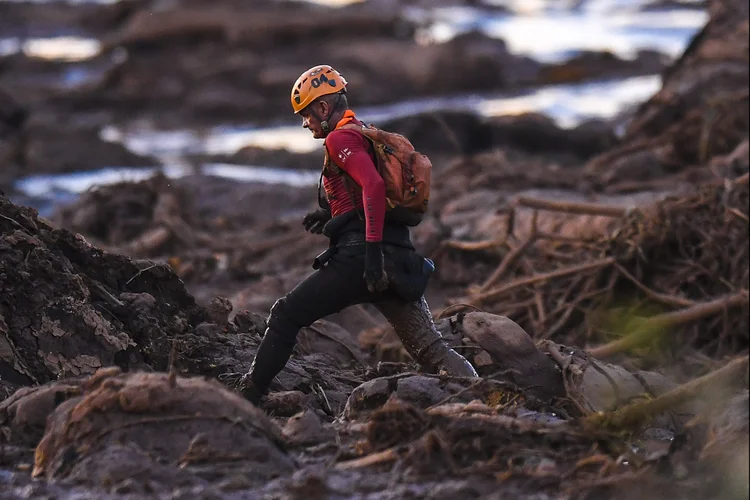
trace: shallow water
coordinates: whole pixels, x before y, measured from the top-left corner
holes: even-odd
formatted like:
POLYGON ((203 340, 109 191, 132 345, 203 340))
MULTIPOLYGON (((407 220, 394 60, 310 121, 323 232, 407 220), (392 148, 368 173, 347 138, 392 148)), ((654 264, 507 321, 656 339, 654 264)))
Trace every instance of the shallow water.
MULTIPOLYGON (((640 49, 651 48, 676 57, 707 19, 705 12, 697 9, 643 10, 646 0, 494 0, 488 2, 508 8, 509 12, 472 8, 407 9, 408 15, 423 23, 419 38, 424 44, 447 40, 464 31, 477 29, 505 39, 511 51, 553 61, 583 50, 610 50, 624 57, 632 56, 640 49)), ((382 123, 387 120, 433 110, 466 110, 489 116, 538 112, 546 114, 563 127, 572 127, 590 118, 611 119, 648 98, 660 88, 660 76, 653 75, 620 80, 544 87, 521 93, 486 95, 462 95, 413 100, 357 110, 360 117, 370 123, 382 123)), ((230 155, 246 146, 282 148, 301 153, 319 150, 321 144, 295 122, 289 121, 261 129, 250 124, 239 127, 216 127, 204 131, 106 127, 100 132, 103 139, 122 143, 132 151, 158 158, 168 176, 177 177, 191 171, 184 157, 191 154, 230 155)), ((99 42, 66 29, 66 33, 49 33, 46 38, 0 38, 0 55, 22 51, 30 56, 67 62, 51 76, 59 86, 73 87, 97 77, 106 61, 92 65, 90 59, 100 54, 99 42)), ((76 194, 93 186, 127 179, 136 180, 153 175, 156 169, 125 169, 114 167, 95 172, 77 173, 60 176, 39 176, 18 181, 15 187, 31 200, 33 205, 46 212, 58 202, 63 203, 75 198, 76 194)), ((250 182, 280 182, 291 185, 304 185, 310 181, 306 173, 276 169, 271 166, 214 165, 203 165, 205 173, 250 182)), ((318 3, 343 5, 351 1, 347 0, 312 0, 318 3)), ((70 0, 74 3, 113 3, 117 0, 70 0)))
POLYGON ((176 179, 196 173, 244 182, 268 184, 281 184, 294 187, 313 187, 318 183, 319 175, 318 171, 304 171, 258 166, 245 166, 216 163, 202 165, 198 171, 187 165, 175 165, 145 168, 115 167, 75 173, 52 175, 36 175, 19 179, 14 186, 20 195, 13 196, 14 202, 36 208, 42 217, 51 217, 58 206, 74 202, 80 194, 96 187, 123 182, 136 182, 146 180, 159 172, 172 179, 176 179))
MULTIPOLYGON (((142 129, 126 130, 108 126, 100 132, 104 140, 121 143, 134 152, 158 158, 164 167, 134 168, 115 167, 92 171, 57 175, 40 175, 19 179, 14 186, 23 195, 15 201, 38 208, 41 215, 49 217, 58 205, 73 202, 81 192, 96 186, 125 181, 139 181, 150 177, 159 171, 173 179, 195 172, 184 158, 191 154, 230 155, 247 145, 271 148, 284 148, 301 154, 321 149, 321 142, 312 138, 309 132, 296 124, 265 128, 241 127, 217 127, 206 131, 184 130, 162 131, 142 129)), ((358 114, 367 122, 381 123, 390 119, 422 112, 444 109, 473 111, 487 116, 517 114, 528 112, 542 112, 552 117, 562 126, 573 126, 588 118, 612 118, 625 109, 646 99, 660 88, 660 78, 655 75, 615 81, 545 87, 522 95, 506 96, 459 96, 436 99, 415 100, 391 105, 359 109, 358 114)), ((283 184, 296 187, 314 186, 318 179, 318 172, 282 169, 267 165, 262 166, 211 163, 200 166, 204 174, 246 182, 283 184)))
POLYGON ((656 50, 674 58, 680 54, 693 34, 703 26, 709 17, 705 12, 697 9, 680 9, 643 12, 639 10, 645 2, 634 1, 612 2, 598 0, 594 2, 584 2, 580 8, 559 8, 552 2, 531 2, 527 5, 512 2, 513 13, 487 13, 474 8, 452 7, 429 9, 412 9, 410 17, 425 24, 417 38, 424 43, 435 43, 444 42, 464 32, 477 30, 490 36, 503 39, 512 53, 529 56, 544 62, 557 62, 582 51, 609 51, 623 58, 634 58, 640 50, 656 50))
POLYGON ((38 37, 23 39, 19 37, 5 38, 0 39, 0 56, 22 52, 29 57, 42 59, 73 62, 87 60, 99 54, 101 47, 99 41, 95 39, 76 35, 62 36, 38 37))
MULTIPOLYGON (((357 109, 358 115, 367 123, 381 123, 385 121, 418 113, 441 110, 457 110, 472 111, 485 116, 495 116, 537 112, 547 114, 562 127, 572 127, 587 119, 611 119, 627 108, 648 98, 660 88, 661 81, 659 76, 646 76, 614 81, 597 82, 575 85, 563 85, 544 87, 519 95, 506 96, 498 95, 465 95, 441 98, 411 100, 389 105, 357 109)), ((246 145, 269 148, 284 148, 297 153, 311 152, 321 148, 321 142, 312 138, 311 134, 298 124, 262 128, 248 127, 217 127, 204 132, 185 130, 162 131, 141 129, 125 130, 115 127, 106 127, 101 134, 105 140, 120 142, 135 153, 157 157, 167 161, 182 154, 233 154, 246 145)))
MULTIPOLYGON (((691 36, 704 25, 708 18, 707 12, 694 8, 678 8, 642 11, 649 2, 642 0, 595 0, 570 2, 550 0, 496 0, 491 3, 506 7, 507 11, 463 7, 405 8, 404 13, 422 26, 417 35, 419 43, 441 43, 469 30, 478 30, 490 36, 503 39, 511 52, 529 56, 544 62, 558 61, 581 51, 610 51, 624 58, 636 57, 638 51, 647 49, 659 51, 676 58, 687 44, 691 36)), ((50 33, 47 37, 23 38, 0 38, 0 55, 24 51, 28 56, 63 61, 80 61, 99 55, 100 45, 97 40, 69 33, 50 33)), ((361 0, 308 0, 317 3, 332 6, 344 6, 361 0)), ((71 3, 116 3, 117 0, 72 0, 71 3)), ((31 3, 45 3, 45 0, 31 0, 31 3)))

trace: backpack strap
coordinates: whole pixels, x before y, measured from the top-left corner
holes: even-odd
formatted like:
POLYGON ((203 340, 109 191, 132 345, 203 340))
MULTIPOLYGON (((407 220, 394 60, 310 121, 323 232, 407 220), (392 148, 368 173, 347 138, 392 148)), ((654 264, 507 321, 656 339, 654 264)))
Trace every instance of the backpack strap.
MULTIPOLYGON (((355 190, 353 187, 354 182, 346 171, 340 168, 328 152, 327 146, 324 141, 325 156, 324 165, 320 179, 318 192, 320 197, 320 186, 322 183, 322 179, 326 172, 336 173, 341 175, 348 195, 357 214, 361 220, 364 220, 364 216, 358 209, 353 193, 355 190)), ((367 140, 370 145, 370 151, 376 171, 381 175, 378 168, 377 157, 374 148, 374 143, 363 130, 366 126, 353 123, 347 123, 336 130, 356 130, 367 140)))
MULTIPOLYGON (((353 192, 352 180, 345 170, 341 169, 332 158, 329 153, 327 147, 324 142, 325 156, 324 165, 320 177, 318 189, 319 205, 321 205, 320 194, 320 190, 322 183, 323 176, 329 173, 341 175, 347 193, 356 213, 361 220, 364 220, 364 216, 357 207, 353 192)), ((346 125, 340 128, 348 127, 346 125)))

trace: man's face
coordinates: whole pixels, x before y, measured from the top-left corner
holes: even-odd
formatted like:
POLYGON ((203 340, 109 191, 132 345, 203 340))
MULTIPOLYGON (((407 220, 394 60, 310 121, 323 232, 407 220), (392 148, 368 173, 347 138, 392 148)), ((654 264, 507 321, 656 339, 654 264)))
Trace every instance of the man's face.
POLYGON ((314 138, 319 139, 324 138, 325 134, 322 127, 320 118, 327 116, 328 109, 326 101, 315 101, 298 113, 303 119, 302 127, 310 130, 314 138))

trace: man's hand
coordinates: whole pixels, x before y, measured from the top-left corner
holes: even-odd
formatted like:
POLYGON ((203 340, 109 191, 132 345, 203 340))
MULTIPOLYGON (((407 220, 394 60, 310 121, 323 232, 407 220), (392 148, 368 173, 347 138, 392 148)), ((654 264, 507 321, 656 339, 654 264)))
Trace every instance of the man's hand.
POLYGON ((381 292, 386 290, 389 284, 387 276, 384 269, 384 258, 382 250, 382 246, 380 242, 366 242, 365 267, 364 276, 369 292, 381 292))
POLYGON ((302 221, 303 225, 307 231, 313 234, 321 234, 323 230, 324 225, 332 218, 330 210, 319 208, 307 214, 302 221))

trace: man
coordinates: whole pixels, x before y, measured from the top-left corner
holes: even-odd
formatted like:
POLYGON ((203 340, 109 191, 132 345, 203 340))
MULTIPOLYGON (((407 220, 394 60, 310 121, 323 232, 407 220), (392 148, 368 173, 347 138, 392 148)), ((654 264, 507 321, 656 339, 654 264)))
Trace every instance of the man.
POLYGON ((314 137, 325 141, 326 164, 321 177, 326 200, 319 199, 320 208, 307 215, 302 222, 307 231, 329 236, 330 246, 312 265, 317 270, 274 304, 268 318, 266 331, 250 370, 241 381, 242 393, 257 405, 274 378, 285 366, 294 348, 298 331, 318 320, 355 304, 372 303, 391 323, 411 356, 423 366, 444 371, 452 375, 476 377, 476 372, 470 363, 447 345, 435 327, 423 293, 429 278, 430 262, 415 253, 406 220, 386 220, 386 193, 384 181, 378 172, 372 144, 358 131, 344 125, 363 125, 348 107, 346 95, 347 81, 332 67, 323 65, 311 68, 300 76, 292 88, 291 99, 294 112, 302 117, 302 126, 310 131, 314 137))

